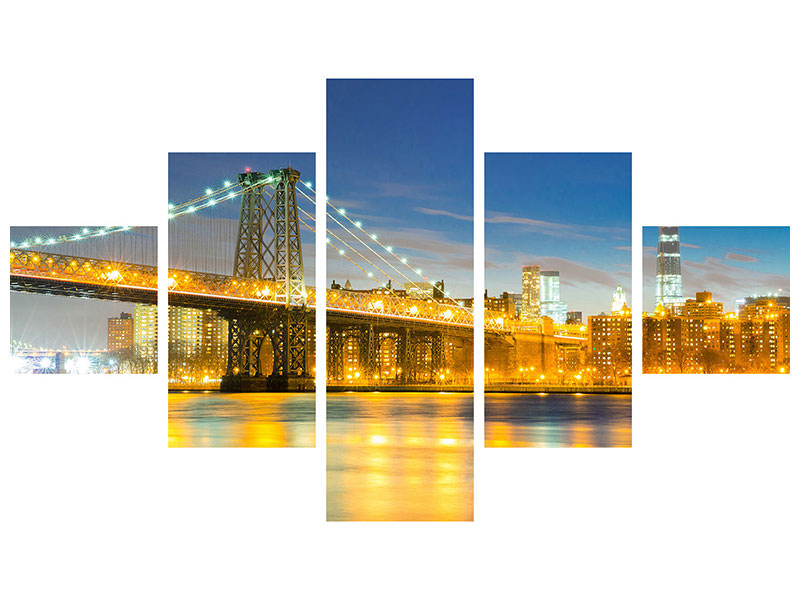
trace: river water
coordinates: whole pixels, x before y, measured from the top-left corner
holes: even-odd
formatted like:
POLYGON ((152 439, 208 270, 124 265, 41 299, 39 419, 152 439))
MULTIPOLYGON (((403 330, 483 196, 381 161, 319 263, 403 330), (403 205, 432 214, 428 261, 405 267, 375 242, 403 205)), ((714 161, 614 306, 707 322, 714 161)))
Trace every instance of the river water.
POLYGON ((485 447, 630 447, 632 438, 631 412, 632 395, 573 394, 501 394, 487 393, 485 397, 485 447))
POLYGON ((327 397, 327 517, 329 521, 450 521, 473 520, 473 395, 460 393, 372 392, 368 393, 329 393, 327 397))
POLYGON ((168 431, 169 447, 315 447, 315 393, 241 393, 231 394, 216 392, 169 392, 169 414, 168 431))

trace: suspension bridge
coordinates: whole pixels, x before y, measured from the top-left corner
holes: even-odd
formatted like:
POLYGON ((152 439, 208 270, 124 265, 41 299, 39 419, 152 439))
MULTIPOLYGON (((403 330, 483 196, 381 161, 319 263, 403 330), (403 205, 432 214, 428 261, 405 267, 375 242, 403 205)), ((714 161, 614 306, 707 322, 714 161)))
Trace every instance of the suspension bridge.
MULTIPOLYGON (((224 390, 305 389, 313 388, 313 315, 317 305, 317 288, 306 285, 301 228, 314 233, 316 194, 310 182, 301 181, 299 172, 291 167, 262 173, 249 170, 192 200, 169 206, 169 272, 167 278, 169 306, 212 310, 228 322, 227 363, 221 386, 224 390)), ((326 198, 327 244, 377 285, 371 290, 328 289, 323 295, 327 319, 328 381, 386 383, 457 382, 460 366, 453 363, 456 353, 471 366, 473 317, 471 310, 448 298, 410 297, 386 285, 390 280, 411 282, 426 278, 393 249, 326 198)), ((94 227, 55 237, 33 237, 11 245, 11 289, 15 291, 151 304, 156 302, 158 283, 155 251, 124 247, 135 227, 94 227)))
MULTIPOLYGON (((289 167, 261 173, 248 169, 236 178, 191 200, 169 206, 169 270, 167 280, 170 307, 210 309, 228 322, 227 358, 222 390, 307 390, 313 388, 314 315, 319 295, 315 287, 306 285, 301 230, 314 233, 317 196, 312 184, 301 179, 299 171, 289 167)), ((473 311, 445 294, 413 296, 392 287, 390 281, 415 284, 429 279, 395 248, 384 243, 375 232, 368 232, 361 222, 325 198, 326 240, 329 249, 350 262, 376 285, 371 290, 326 289, 323 296, 326 313, 327 380, 330 385, 406 385, 423 384, 454 385, 472 383, 473 311)), ((132 227, 99 227, 56 238, 30 238, 11 247, 11 289, 17 291, 155 304, 158 287, 154 248, 126 247, 132 227)), ((515 325, 498 313, 485 311, 484 329, 502 341, 514 335, 515 325)))
MULTIPOLYGON (((315 287, 306 285, 301 230, 315 232, 317 196, 312 184, 301 179, 298 170, 287 168, 263 172, 248 171, 193 200, 170 208, 170 270, 168 279, 170 306, 212 309, 228 321, 228 362, 221 388, 230 390, 305 389, 312 388, 314 314, 320 295, 315 287), (237 220, 222 208, 231 199, 240 199, 237 220), (202 247, 202 239, 217 241, 213 249, 202 247), (229 268, 231 252, 233 256, 232 275, 229 268)), ((418 383, 455 383, 463 370, 455 363, 469 360, 470 376, 474 324, 471 310, 446 297, 409 297, 404 290, 391 289, 390 281, 420 282, 421 272, 342 209, 326 198, 326 241, 331 250, 346 259, 376 285, 371 290, 326 289, 323 296, 326 313, 327 378, 329 383, 411 384, 418 383)))

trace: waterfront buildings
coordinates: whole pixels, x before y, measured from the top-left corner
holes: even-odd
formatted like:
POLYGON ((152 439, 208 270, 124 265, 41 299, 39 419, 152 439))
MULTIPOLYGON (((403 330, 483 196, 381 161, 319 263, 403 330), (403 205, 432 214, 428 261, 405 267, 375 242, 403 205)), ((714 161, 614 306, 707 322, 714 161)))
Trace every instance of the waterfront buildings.
POLYGON ((486 311, 490 311, 500 313, 506 318, 516 318, 517 314, 516 306, 512 294, 504 291, 500 297, 490 297, 485 290, 484 299, 484 307, 486 311))
POLYGON ((438 299, 444 299, 444 281, 438 281, 434 283, 427 281, 421 281, 419 282, 406 282, 404 285, 406 295, 410 298, 423 299, 429 298, 438 299))
POLYGON ((116 352, 128 350, 132 348, 134 343, 134 321, 131 314, 123 312, 118 318, 114 317, 108 318, 107 333, 107 350, 110 352, 116 352))
POLYGON ((620 310, 609 315, 602 314, 590 316, 588 320, 589 354, 595 383, 622 384, 630 384, 631 378, 631 344, 632 340, 631 313, 627 306, 623 306, 620 310))
POLYGON ((137 304, 134 309, 133 318, 133 346, 137 355, 149 364, 152 372, 156 372, 157 360, 157 315, 158 311, 156 305, 151 305, 137 304))
POLYGON ((687 299, 684 305, 675 305, 676 309, 687 317, 704 320, 705 319, 719 319, 723 313, 723 303, 713 301, 711 292, 704 291, 702 292, 697 292, 695 299, 687 299))
POLYGON ((566 324, 576 324, 580 325, 583 321, 582 315, 582 311, 569 311, 567 313, 566 324))
POLYGON ((666 308, 660 304, 652 314, 644 314, 642 323, 643 371, 647 373, 788 373, 790 366, 790 313, 787 299, 779 303, 777 298, 768 296, 755 298, 749 303, 740 305, 738 314, 734 312, 724 313, 722 303, 713 301, 711 292, 699 292, 694 299, 666 308))
POLYGON ((194 384, 218 381, 225 372, 227 364, 228 323, 214 311, 170 306, 168 310, 168 330, 169 380, 174 383, 194 384))

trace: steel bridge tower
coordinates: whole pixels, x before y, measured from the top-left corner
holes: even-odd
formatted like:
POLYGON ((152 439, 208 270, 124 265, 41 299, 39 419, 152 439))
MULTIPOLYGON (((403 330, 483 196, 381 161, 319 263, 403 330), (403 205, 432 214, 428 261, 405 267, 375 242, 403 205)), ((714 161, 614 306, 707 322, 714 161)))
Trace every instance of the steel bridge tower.
POLYGON ((272 282, 273 303, 246 313, 238 312, 229 314, 229 345, 227 373, 221 388, 231 390, 283 389, 287 390, 310 389, 313 385, 308 366, 308 344, 310 327, 305 284, 296 194, 296 185, 300 177, 300 172, 290 167, 266 173, 246 172, 239 175, 238 180, 243 190, 233 272, 234 277, 246 280, 272 282), (272 371, 266 378, 261 354, 266 339, 270 342, 273 353, 272 371))

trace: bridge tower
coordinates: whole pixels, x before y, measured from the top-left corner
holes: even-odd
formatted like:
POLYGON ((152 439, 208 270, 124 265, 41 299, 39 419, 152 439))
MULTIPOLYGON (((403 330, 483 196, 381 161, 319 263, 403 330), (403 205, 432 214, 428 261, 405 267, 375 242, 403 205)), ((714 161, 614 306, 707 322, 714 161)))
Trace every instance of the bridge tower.
POLYGON ((280 302, 249 313, 231 314, 229 318, 229 346, 227 375, 223 378, 222 389, 231 390, 283 389, 287 390, 310 389, 314 386, 308 367, 309 314, 307 306, 296 194, 296 185, 300 177, 300 172, 291 167, 262 173, 248 171, 239 175, 238 179, 243 191, 233 271, 234 277, 249 280, 274 282, 274 299, 280 302), (268 338, 273 351, 273 368, 270 374, 263 373, 261 355, 268 338))

